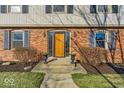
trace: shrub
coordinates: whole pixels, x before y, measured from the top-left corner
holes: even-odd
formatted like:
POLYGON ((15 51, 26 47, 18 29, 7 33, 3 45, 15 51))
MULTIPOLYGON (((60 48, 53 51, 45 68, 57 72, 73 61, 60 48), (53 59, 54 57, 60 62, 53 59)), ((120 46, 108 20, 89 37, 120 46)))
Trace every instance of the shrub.
POLYGON ((93 48, 87 47, 82 47, 81 50, 81 54, 80 52, 81 56, 81 61, 84 62, 91 63, 89 64, 102 63, 104 61, 106 61, 107 51, 105 49, 97 47, 93 48))
POLYGON ((17 49, 16 47, 14 51, 15 55, 15 58, 20 62, 25 62, 27 65, 31 63, 32 62, 38 62, 40 59, 42 55, 42 53, 38 53, 36 49, 34 48, 29 48, 21 47, 17 47, 17 49))

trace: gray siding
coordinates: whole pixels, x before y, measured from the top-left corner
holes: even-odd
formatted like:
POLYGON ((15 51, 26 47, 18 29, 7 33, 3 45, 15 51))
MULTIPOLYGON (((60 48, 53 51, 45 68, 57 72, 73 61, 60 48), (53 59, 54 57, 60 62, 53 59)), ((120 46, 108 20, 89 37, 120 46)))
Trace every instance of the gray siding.
POLYGON ((61 13, 59 14, 46 14, 45 11, 45 6, 43 5, 30 5, 29 8, 29 13, 27 14, 12 13, 4 14, 0 14, 0 26, 97 26, 99 25, 104 26, 104 25, 111 26, 118 26, 118 22, 119 21, 121 26, 124 26, 124 6, 120 6, 120 13, 117 15, 115 14, 110 13, 105 15, 106 14, 100 13, 98 15, 92 14, 90 12, 90 7, 85 5, 76 6, 75 4, 74 9, 74 14, 61 13), (117 17, 119 14, 119 19, 117 22, 117 17))

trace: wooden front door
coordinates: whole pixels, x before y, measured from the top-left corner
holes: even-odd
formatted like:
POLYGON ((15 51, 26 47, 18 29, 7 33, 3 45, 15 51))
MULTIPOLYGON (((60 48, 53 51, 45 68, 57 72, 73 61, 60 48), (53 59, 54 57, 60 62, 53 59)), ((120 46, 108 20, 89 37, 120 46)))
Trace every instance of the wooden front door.
POLYGON ((58 57, 64 57, 64 40, 65 42, 64 37, 64 33, 60 33, 62 32, 58 33, 60 32, 56 33, 55 34, 55 56, 58 57))

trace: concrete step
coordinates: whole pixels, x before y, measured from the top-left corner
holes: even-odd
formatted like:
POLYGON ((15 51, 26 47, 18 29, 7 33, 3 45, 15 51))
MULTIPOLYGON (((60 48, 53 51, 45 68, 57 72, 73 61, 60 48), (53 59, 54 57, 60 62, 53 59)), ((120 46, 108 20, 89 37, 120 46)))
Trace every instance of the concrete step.
POLYGON ((47 63, 52 65, 53 64, 71 64, 71 61, 54 61, 52 62, 47 63))
POLYGON ((43 62, 42 66, 74 66, 74 64, 44 64, 43 62))
POLYGON ((48 65, 72 65, 71 62, 66 62, 68 63, 62 62, 52 62, 54 63, 50 62, 52 63, 48 63, 48 65))
POLYGON ((79 66, 75 67, 73 66, 75 65, 67 66, 69 67, 65 66, 46 66, 45 64, 44 68, 42 65, 42 68, 36 70, 34 71, 37 72, 37 70, 39 71, 40 69, 41 72, 54 73, 64 73, 77 72, 81 70, 79 66))
POLYGON ((42 68, 40 69, 47 68, 52 68, 50 69, 54 68, 52 69, 59 68, 64 68, 62 69, 70 68, 74 68, 74 65, 71 65, 67 67, 68 66, 61 65, 63 66, 58 65, 58 66, 51 65, 47 66, 49 65, 45 66, 46 65, 42 66, 42 68))

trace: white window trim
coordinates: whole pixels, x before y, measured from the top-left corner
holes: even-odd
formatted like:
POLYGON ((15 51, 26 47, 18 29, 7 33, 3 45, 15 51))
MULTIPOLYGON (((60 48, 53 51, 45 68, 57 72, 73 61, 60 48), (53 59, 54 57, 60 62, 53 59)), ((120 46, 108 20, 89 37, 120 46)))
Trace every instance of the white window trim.
MULTIPOLYGON (((18 32, 22 32, 23 36, 23 41, 22 39, 23 43, 23 48, 24 46, 24 31, 22 30, 15 30, 10 33, 18 32)), ((14 49, 13 46, 13 37, 11 33, 11 49, 13 50, 14 49)))
MULTIPOLYGON (((105 48, 103 49, 108 49, 108 42, 107 44, 108 40, 108 32, 104 32, 105 34, 105 48)), ((96 34, 98 31, 95 32, 94 43, 94 47, 96 47, 96 34)))

